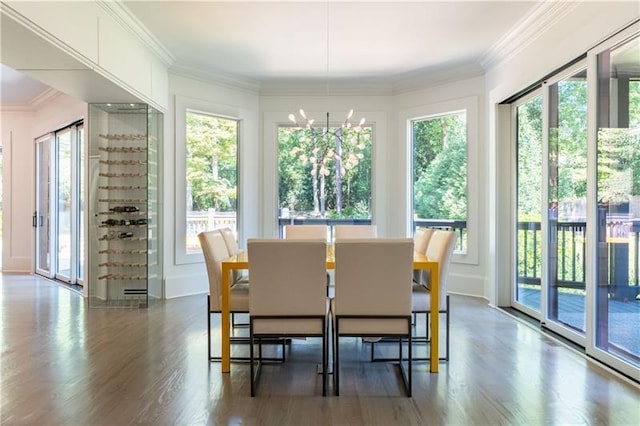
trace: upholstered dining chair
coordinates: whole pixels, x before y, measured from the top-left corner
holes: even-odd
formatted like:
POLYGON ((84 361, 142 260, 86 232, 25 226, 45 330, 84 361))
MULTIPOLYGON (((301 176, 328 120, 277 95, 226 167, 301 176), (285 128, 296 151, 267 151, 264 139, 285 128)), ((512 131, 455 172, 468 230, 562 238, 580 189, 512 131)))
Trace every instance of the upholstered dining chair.
MULTIPOLYGON (((209 294, 207 298, 207 327, 208 357, 209 361, 220 361, 221 356, 212 356, 211 314, 221 314, 221 283, 222 273, 221 262, 229 256, 223 236, 219 229, 209 231, 201 232, 198 236, 204 257, 206 266, 209 285, 209 294)), ((231 314, 239 313, 248 314, 249 310, 249 289, 248 285, 237 285, 231 285, 229 297, 229 304, 231 314)), ((285 358, 285 340, 270 341, 269 344, 276 344, 282 346, 282 357, 274 358, 264 358, 265 361, 275 361, 284 362, 285 358)), ((249 337, 231 337, 231 343, 236 344, 249 344, 249 337)), ((248 361, 249 357, 233 357, 232 360, 237 361, 248 361)))
MULTIPOLYGON (((240 252, 239 248, 234 231, 228 227, 224 227, 219 229, 223 239, 230 257, 240 252)), ((249 280, 247 275, 240 270, 233 270, 232 273, 232 284, 248 284, 249 280)))
MULTIPOLYGON (((213 357, 211 347, 211 315, 221 313, 221 262, 229 256, 223 236, 218 229, 199 233, 198 236, 204 257, 207 271, 209 286, 209 291, 207 307, 207 326, 208 348, 208 359, 211 361, 219 361, 221 357, 213 357)), ((230 311, 233 313, 249 313, 249 294, 247 286, 232 286, 230 290, 230 311)))
MULTIPOLYGON (((426 254, 428 245, 430 241, 434 231, 435 230, 431 228, 417 229, 414 235, 414 250, 422 254, 426 254)), ((422 285, 426 287, 428 285, 429 277, 429 271, 421 270, 413 270, 413 277, 414 283, 422 285)))
MULTIPOLYGON (((229 256, 234 255, 240 252, 234 231, 229 227, 221 227, 223 228, 218 228, 224 240, 229 256)), ((249 277, 246 271, 240 270, 231 270, 231 283, 234 288, 235 286, 237 291, 244 291, 248 292, 249 286, 249 277)), ((247 323, 236 323, 236 316, 233 311, 231 314, 231 323, 232 327, 246 327, 247 323)))
POLYGON ((322 239, 326 241, 328 228, 326 225, 286 225, 284 228, 284 239, 322 239))
MULTIPOLYGON (((450 346, 450 301, 447 291, 451 261, 455 246, 456 236, 455 231, 435 230, 429 242, 426 253, 428 258, 438 261, 439 265, 439 313, 445 314, 446 346, 445 357, 440 359, 447 361, 449 360, 450 346)), ((428 340, 428 327, 429 321, 431 297, 430 289, 431 283, 427 281, 426 285, 414 284, 412 291, 412 312, 416 314, 425 314, 426 335, 422 340, 428 340)))
MULTIPOLYGON (((294 239, 316 239, 326 241, 327 237, 328 227, 325 225, 286 225, 284 228, 284 238, 289 240, 294 239)), ((328 270, 326 275, 327 289, 327 295, 333 295, 333 287, 331 284, 331 276, 328 270)))
MULTIPOLYGON (((260 359, 262 354, 262 338, 322 337, 322 395, 326 396, 328 361, 328 337, 329 305, 326 293, 326 241, 313 240, 250 239, 248 243, 249 272, 252 280, 249 296, 250 326, 250 362, 251 396, 255 396, 262 366, 260 359), (258 344, 259 356, 256 370, 254 351, 254 344, 258 344)), ((317 376, 315 363, 313 369, 313 376, 317 376)))
POLYGON ((399 356, 398 361, 408 397, 412 392, 412 342, 411 307, 413 244, 411 239, 347 239, 335 241, 336 281, 336 293, 332 303, 334 346, 334 385, 336 396, 340 391, 340 338, 345 336, 356 337, 388 337, 397 338, 399 343, 399 356), (408 366, 405 371, 403 364, 403 339, 408 341, 408 366))
POLYGON ((335 240, 346 239, 374 238, 378 237, 377 236, 377 225, 335 225, 335 240))

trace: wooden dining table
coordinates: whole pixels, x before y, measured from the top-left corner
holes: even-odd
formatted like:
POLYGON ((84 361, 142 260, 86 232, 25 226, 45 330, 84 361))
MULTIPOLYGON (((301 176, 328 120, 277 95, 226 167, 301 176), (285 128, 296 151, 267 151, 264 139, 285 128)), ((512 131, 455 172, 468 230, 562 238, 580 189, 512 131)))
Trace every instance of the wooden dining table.
MULTIPOLYGON (((246 250, 242 251, 222 261, 221 298, 221 367, 222 373, 230 373, 230 309, 229 305, 231 274, 231 270, 249 270, 249 262, 246 250)), ((413 269, 426 270, 430 271, 431 277, 431 285, 430 289, 431 295, 431 312, 437 314, 431 315, 430 332, 430 370, 433 374, 438 372, 439 354, 439 306, 439 265, 437 261, 428 258, 425 254, 414 251, 413 262, 413 269)), ((326 266, 327 270, 335 270, 334 245, 327 245, 327 253, 326 266)))

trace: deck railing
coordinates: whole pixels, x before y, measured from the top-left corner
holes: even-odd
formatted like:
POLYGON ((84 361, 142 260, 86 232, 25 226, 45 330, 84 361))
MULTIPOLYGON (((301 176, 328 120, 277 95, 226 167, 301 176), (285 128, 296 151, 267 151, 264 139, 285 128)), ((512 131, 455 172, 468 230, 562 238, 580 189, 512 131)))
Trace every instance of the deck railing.
MULTIPOLYGON (((610 282, 617 285, 630 285, 640 289, 640 221, 611 216, 607 218, 606 235, 606 254, 609 260, 607 274, 610 282), (614 282, 624 275, 626 281, 620 283, 614 282)), ((557 255, 557 262, 552 262, 550 266, 557 268, 557 287, 585 290, 586 252, 586 221, 572 221, 570 222, 559 222, 555 225, 557 229, 557 238, 550 241, 550 253, 557 255)), ((542 246, 541 223, 534 221, 518 222, 518 283, 540 285, 542 270, 542 246)), ((236 230, 236 212, 216 212, 211 210, 207 212, 192 212, 187 215, 187 240, 191 236, 197 245, 197 234, 205 230, 228 226, 236 230)), ((371 219, 353 219, 286 217, 278 217, 278 236, 282 238, 284 225, 322 224, 328 226, 328 239, 333 242, 336 225, 350 224, 371 225, 371 219)), ((431 228, 452 230, 457 233, 456 251, 466 252, 468 239, 467 222, 462 220, 414 219, 414 228, 431 228)))
MULTIPOLYGON (((601 240, 607 241, 600 246, 598 260, 609 285, 618 289, 632 287, 632 297, 639 293, 640 287, 639 267, 640 251, 640 221, 608 216, 601 240)), ((585 289, 586 256, 586 222, 577 221, 573 222, 560 222, 556 224, 557 232, 551 232, 552 236, 557 234, 557 239, 551 237, 549 253, 557 262, 551 262, 550 267, 557 268, 556 274, 557 278, 555 285, 562 288, 585 289)), ((540 285, 541 281, 542 265, 541 243, 542 239, 540 222, 518 222, 518 283, 540 285)))

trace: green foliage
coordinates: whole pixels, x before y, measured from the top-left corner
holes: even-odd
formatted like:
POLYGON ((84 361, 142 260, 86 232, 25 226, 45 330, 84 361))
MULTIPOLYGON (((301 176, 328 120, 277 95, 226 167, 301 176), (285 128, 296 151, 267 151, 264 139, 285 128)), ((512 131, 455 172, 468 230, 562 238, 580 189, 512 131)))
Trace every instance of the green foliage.
POLYGON ((542 156, 542 97, 538 96, 521 105, 517 109, 517 189, 518 221, 540 221, 541 215, 542 156))
POLYGON ((338 127, 326 128, 283 127, 278 129, 279 208, 288 208, 296 215, 323 217, 370 217, 371 181, 371 151, 372 127, 365 127, 360 131, 352 128, 348 129, 338 127))
POLYGON ((213 208, 219 211, 236 211, 237 159, 237 121, 189 112, 187 116, 187 153, 186 157, 187 187, 191 197, 187 201, 193 211, 201 211, 213 208))
POLYGON ((415 215, 420 218, 437 219, 452 219, 467 220, 467 166, 466 113, 449 115, 413 122, 414 154, 414 207, 415 215))

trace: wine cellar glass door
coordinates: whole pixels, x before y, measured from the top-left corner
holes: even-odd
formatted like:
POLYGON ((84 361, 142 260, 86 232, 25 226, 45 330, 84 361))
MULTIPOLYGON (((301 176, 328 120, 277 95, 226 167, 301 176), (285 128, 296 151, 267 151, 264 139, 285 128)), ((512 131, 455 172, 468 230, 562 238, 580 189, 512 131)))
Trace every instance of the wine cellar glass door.
POLYGON ((158 129, 157 120, 150 120, 149 107, 144 104, 91 104, 90 109, 90 136, 89 153, 90 175, 89 274, 88 272, 90 305, 94 307, 148 307, 150 295, 153 299, 159 298, 156 283, 160 279, 158 274, 149 274, 157 265, 157 163, 157 135, 150 134, 149 129, 158 129))

